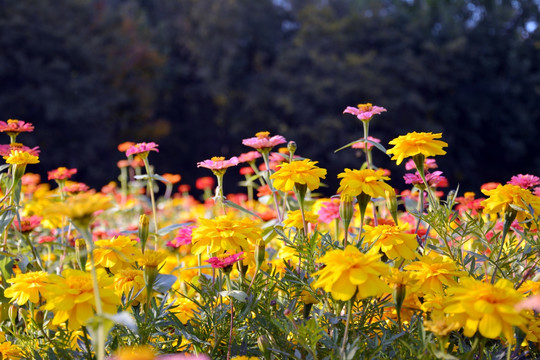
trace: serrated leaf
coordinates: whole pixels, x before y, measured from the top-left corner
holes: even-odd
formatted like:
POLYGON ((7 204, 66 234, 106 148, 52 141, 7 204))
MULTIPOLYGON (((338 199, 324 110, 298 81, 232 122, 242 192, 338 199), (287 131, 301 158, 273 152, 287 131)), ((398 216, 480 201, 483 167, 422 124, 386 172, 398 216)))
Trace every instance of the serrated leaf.
POLYGON ((173 275, 167 274, 158 274, 156 277, 155 282, 154 280, 153 290, 160 293, 164 293, 171 289, 171 288, 176 281, 177 277, 173 275))
POLYGON ((187 223, 174 224, 170 225, 158 230, 157 234, 161 236, 168 234, 170 232, 185 226, 190 225, 193 223, 191 222, 185 222, 187 223))
POLYGON ((249 210, 229 200, 224 200, 223 203, 228 206, 256 217, 262 220, 263 220, 260 216, 249 210))
POLYGON ((241 302, 247 302, 248 297, 246 293, 242 291, 238 290, 234 290, 230 291, 221 291, 219 294, 222 296, 227 297, 231 297, 241 302))

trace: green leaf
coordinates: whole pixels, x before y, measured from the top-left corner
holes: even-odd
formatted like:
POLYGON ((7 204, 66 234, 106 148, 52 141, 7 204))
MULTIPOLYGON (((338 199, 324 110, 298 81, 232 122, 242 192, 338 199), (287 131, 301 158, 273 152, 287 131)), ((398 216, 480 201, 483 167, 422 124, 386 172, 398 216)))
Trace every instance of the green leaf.
POLYGON ((192 222, 185 222, 187 223, 174 224, 170 225, 158 230, 157 234, 161 236, 163 236, 175 230, 185 226, 193 224, 192 222))
POLYGON ((157 174, 155 174, 151 177, 154 179, 160 180, 160 181, 170 184, 171 182, 162 176, 157 174))
POLYGON ((15 215, 14 211, 11 210, 11 208, 0 215, 0 232, 4 232, 6 228, 10 225, 15 215))
POLYGON ((369 139, 361 138, 359 139, 349 143, 346 145, 334 151, 334 153, 338 153, 337 152, 349 147, 350 147, 354 144, 364 140, 368 143, 372 145, 382 152, 390 157, 390 156, 387 152, 386 148, 379 143, 373 141, 369 139))
POLYGON ((256 217, 262 220, 263 220, 262 218, 253 212, 233 202, 229 200, 224 200, 223 203, 228 206, 233 208, 244 212, 248 214, 256 217))
POLYGON ((154 280, 153 290, 160 293, 164 293, 171 289, 172 285, 176 282, 177 278, 176 276, 168 274, 158 274, 156 277, 155 282, 154 280))
POLYGON ((219 294, 222 296, 227 297, 231 297, 241 302, 247 302, 248 297, 246 293, 242 291, 238 290, 234 290, 230 291, 221 291, 219 294))
POLYGON ((13 267, 14 261, 12 257, 8 257, 3 255, 0 255, 0 272, 1 272, 4 279, 9 279, 13 273, 13 267))
POLYGON ((355 140, 349 143, 334 151, 334 153, 336 153, 346 148, 350 147, 354 144, 360 141, 361 140, 363 139, 361 138, 356 140, 355 140))

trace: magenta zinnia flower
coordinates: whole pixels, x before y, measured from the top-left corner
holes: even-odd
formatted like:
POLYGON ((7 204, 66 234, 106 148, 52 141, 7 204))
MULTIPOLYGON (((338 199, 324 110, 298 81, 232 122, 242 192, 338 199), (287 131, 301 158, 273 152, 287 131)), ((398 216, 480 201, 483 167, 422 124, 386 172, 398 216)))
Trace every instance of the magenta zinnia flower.
POLYGON ((384 107, 374 106, 370 103, 364 104, 358 104, 356 108, 349 106, 342 113, 348 113, 357 116, 358 119, 364 121, 369 121, 373 115, 379 114, 387 111, 384 107))
POLYGON ((540 185, 540 178, 536 176, 528 174, 524 175, 523 174, 519 174, 515 176, 512 176, 511 180, 506 183, 518 186, 522 188, 527 189, 540 185))
POLYGON ((321 207, 317 213, 320 221, 327 224, 331 223, 334 219, 339 219, 340 215, 339 216, 340 198, 334 198, 327 201, 323 202, 321 207))
POLYGON ((5 132, 9 134, 18 134, 22 132, 31 132, 34 130, 34 126, 30 123, 27 123, 23 121, 14 119, 8 119, 7 122, 1 121, 0 122, 0 132, 5 132))
MULTIPOLYGON (((431 188, 435 186, 445 179, 441 171, 436 171, 432 173, 425 173, 425 178, 431 188)), ((420 175, 417 170, 414 174, 410 173, 404 175, 404 179, 406 184, 423 185, 424 183, 420 175)))
POLYGON ((238 165, 239 161, 237 157, 233 157, 226 161, 224 157, 212 157, 211 159, 200 162, 197 163, 197 167, 203 167, 214 171, 215 170, 224 170, 230 167, 238 165))
MULTIPOLYGON (((438 168, 438 166, 435 159, 431 158, 426 158, 424 162, 424 169, 434 169, 438 168)), ((411 158, 406 162, 405 167, 406 170, 412 170, 416 169, 416 166, 413 159, 411 158)))
POLYGON ((12 144, 0 145, 0 156, 9 156, 12 150, 24 151, 34 156, 39 156, 40 153, 39 146, 32 148, 29 147, 19 143, 10 143, 12 144))
POLYGON ((36 215, 33 215, 29 217, 23 217, 22 216, 20 224, 16 218, 13 222, 14 227, 19 231, 22 233, 26 233, 30 232, 42 223, 41 222, 42 218, 36 215))
POLYGON ((159 152, 158 148, 158 144, 151 142, 150 143, 142 142, 143 143, 138 143, 128 148, 126 152, 126 156, 129 156, 135 154, 144 154, 145 152, 146 156, 150 151, 154 151, 159 152))
POLYGON ((240 163, 247 162, 251 162, 261 157, 261 154, 257 151, 248 151, 250 152, 242 153, 238 158, 238 159, 240 163))
POLYGON ((286 143, 286 139, 280 135, 276 135, 271 137, 269 132, 263 131, 265 132, 258 132, 255 137, 245 139, 241 142, 245 145, 256 149, 259 151, 268 151, 272 148, 276 146, 281 144, 286 143))
POLYGON ((241 252, 235 254, 231 254, 227 252, 225 252, 225 253, 209 259, 205 261, 209 263, 210 263, 213 268, 224 268, 232 265, 237 262, 241 260, 243 260, 244 259, 240 257, 244 254, 241 252))
POLYGON ((187 245, 191 244, 192 240, 192 232, 195 227, 196 226, 187 226, 179 229, 175 238, 167 243, 166 245, 173 248, 178 248, 183 245, 187 245))
POLYGON ((78 173, 76 168, 69 169, 65 167, 60 167, 56 169, 51 171, 48 171, 48 180, 65 180, 71 178, 74 174, 78 173))

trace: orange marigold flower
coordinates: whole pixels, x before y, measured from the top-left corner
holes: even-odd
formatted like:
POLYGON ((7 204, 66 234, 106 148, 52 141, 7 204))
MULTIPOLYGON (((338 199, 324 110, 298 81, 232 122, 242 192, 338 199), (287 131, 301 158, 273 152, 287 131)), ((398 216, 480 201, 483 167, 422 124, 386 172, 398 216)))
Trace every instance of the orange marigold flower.
MULTIPOLYGON (((499 184, 495 189, 489 190, 482 190, 483 193, 489 197, 481 202, 481 205, 484 206, 484 212, 490 214, 503 214, 509 210, 516 211, 516 207, 526 210, 530 205, 533 209, 536 215, 540 214, 540 198, 532 194, 529 190, 521 188, 520 186, 509 184, 501 185, 499 184)), ((523 221, 526 217, 530 217, 530 214, 526 211, 517 211, 517 217, 518 221, 523 221)))
MULTIPOLYGON (((303 229, 303 222, 302 217, 301 210, 287 211, 287 218, 283 222, 284 227, 290 228, 303 229)), ((306 223, 316 224, 318 222, 319 216, 311 211, 305 211, 305 217, 306 223)))
POLYGON ((33 155, 30 153, 26 151, 22 150, 11 150, 10 154, 6 156, 2 157, 6 160, 6 163, 14 165, 20 165, 35 164, 39 163, 39 159, 38 156, 33 155))
POLYGON ((380 261, 380 255, 376 253, 363 254, 356 246, 349 245, 343 250, 340 249, 329 251, 318 261, 326 266, 312 275, 319 277, 312 285, 313 288, 322 288, 327 292, 331 292, 333 299, 344 301, 350 300, 356 294, 356 299, 362 299, 367 297, 380 295, 391 291, 390 287, 381 279, 381 276, 389 273, 389 269, 387 265, 380 261))
POLYGON ((398 137, 390 141, 389 144, 395 146, 387 151, 388 154, 393 154, 392 160, 396 160, 398 166, 405 158, 421 154, 427 157, 429 156, 442 155, 447 153, 441 148, 449 146, 447 143, 439 140, 434 140, 442 137, 442 133, 437 133, 437 134, 421 132, 419 133, 413 132, 398 137))
MULTIPOLYGON (((68 328, 71 330, 76 330, 83 326, 94 315, 95 305, 95 299, 91 274, 87 272, 79 270, 68 269, 63 271, 62 276, 54 275, 50 275, 50 284, 45 288, 44 295, 47 301, 45 309, 52 311, 55 315, 52 321, 52 325, 58 325, 68 321, 68 328)), ((108 277, 106 273, 103 269, 97 269, 99 292, 104 313, 115 313, 120 302, 118 297, 112 288, 113 279, 108 277)))
POLYGON ((40 299, 40 294, 42 293, 48 282, 48 273, 41 271, 37 271, 33 272, 21 273, 12 278, 11 278, 6 281, 12 285, 3 292, 6 297, 11 298, 11 302, 16 301, 19 306, 26 304, 29 301, 35 304, 39 303, 40 299))
POLYGON ((524 298, 513 287, 512 283, 505 279, 501 279, 494 285, 488 282, 484 282, 465 277, 458 286, 453 286, 446 290, 449 296, 448 305, 444 308, 445 313, 454 314, 455 318, 464 328, 464 336, 473 337, 477 330, 483 336, 487 338, 494 339, 503 334, 508 342, 515 343, 513 326, 525 325, 525 317, 514 307, 524 298))
POLYGON ((421 256, 418 261, 412 263, 404 267, 404 269, 412 272, 412 276, 416 282, 414 286, 414 291, 418 291, 425 294, 436 293, 443 293, 443 286, 455 286, 458 282, 453 278, 465 275, 465 273, 459 270, 455 262, 448 257, 432 252, 427 255, 421 256))
POLYGON ((342 173, 338 174, 338 178, 341 178, 340 185, 337 191, 347 198, 353 198, 363 193, 368 195, 373 198, 380 197, 385 197, 385 191, 394 192, 393 188, 383 181, 391 179, 384 175, 384 170, 379 169, 379 170, 366 169, 360 170, 351 170, 347 168, 342 173))
POLYGON ((208 249, 209 253, 222 252, 229 250, 237 252, 249 249, 249 243, 254 243, 261 238, 262 230, 257 223, 248 218, 239 219, 235 219, 230 215, 225 215, 210 219, 200 218, 198 227, 194 228, 192 234, 192 253, 197 255, 208 249))
POLYGON ((277 166, 278 170, 269 177, 273 180, 273 184, 275 188, 281 191, 286 192, 293 190, 296 184, 305 185, 311 190, 317 189, 320 185, 320 180, 325 178, 327 170, 316 166, 317 161, 312 161, 308 159, 305 159, 300 161, 294 161, 290 163, 283 163, 277 166))
POLYGON ((366 230, 364 241, 373 244, 372 249, 374 251, 382 251, 391 259, 395 259, 399 257, 410 260, 414 259, 417 255, 416 251, 418 244, 415 234, 408 234, 404 232, 407 228, 407 224, 403 224, 398 226, 390 225, 379 225, 374 227, 365 225, 364 229, 366 230))

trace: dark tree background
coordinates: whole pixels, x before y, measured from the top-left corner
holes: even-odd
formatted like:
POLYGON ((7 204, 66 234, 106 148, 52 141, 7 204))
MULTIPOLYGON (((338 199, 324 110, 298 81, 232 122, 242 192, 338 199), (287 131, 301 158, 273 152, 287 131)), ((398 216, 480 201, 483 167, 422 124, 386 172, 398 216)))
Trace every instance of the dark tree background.
MULTIPOLYGON (((35 123, 36 133, 19 137, 26 145, 42 147, 41 162, 28 170, 42 173, 60 166, 78 167, 77 179, 97 187, 117 178, 116 161, 125 157, 115 149, 123 140, 159 142, 161 152, 150 157, 158 172, 180 173, 188 184, 209 172, 196 168, 196 162, 216 155, 231 156, 247 151, 240 140, 264 129, 298 143, 299 154, 320 161, 320 165, 329 169, 330 192, 336 188, 336 175, 346 167, 355 168, 362 162, 350 148, 334 155, 334 149, 362 136, 362 125, 354 117, 340 114, 346 106, 370 101, 389 110, 372 121, 371 133, 384 143, 409 131, 443 132, 443 140, 449 143, 448 154, 438 160, 452 187, 476 191, 484 181, 506 182, 515 173, 540 174, 540 32, 540 0, 220 0, 0 0, 0 120, 15 118, 35 123)), ((403 188, 402 167, 398 168, 383 155, 376 152, 375 163, 393 170, 393 186, 403 188)))

